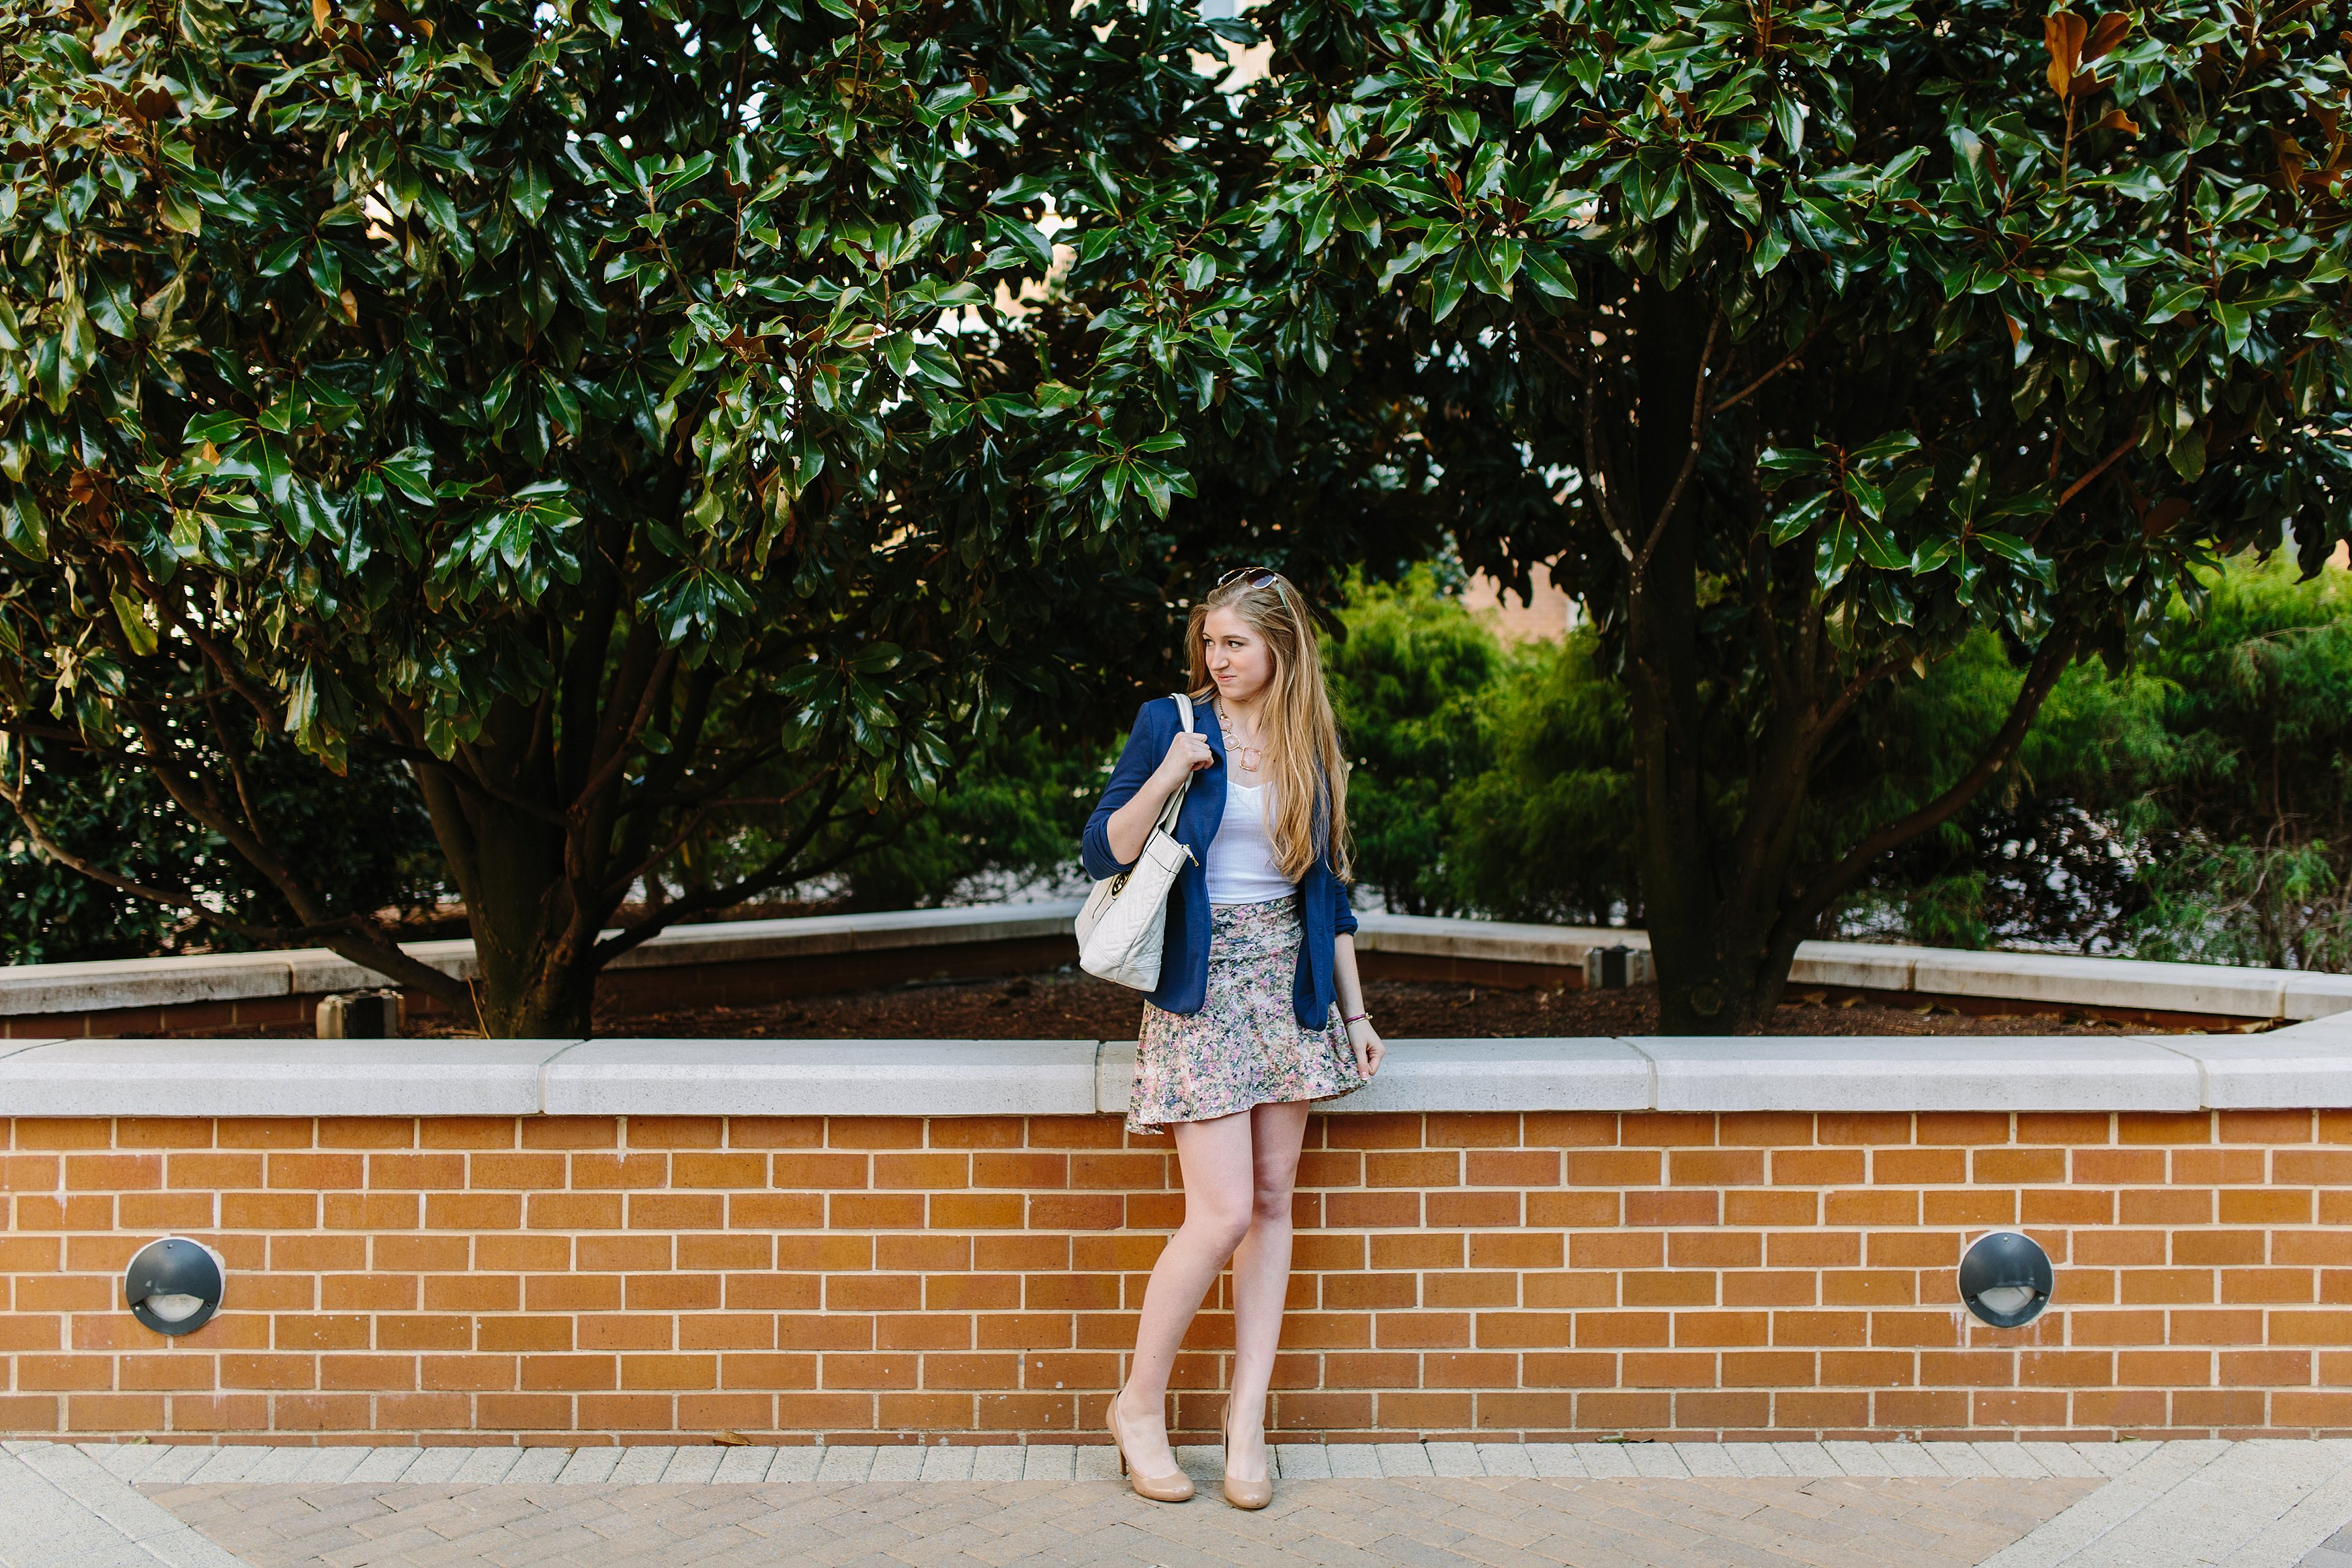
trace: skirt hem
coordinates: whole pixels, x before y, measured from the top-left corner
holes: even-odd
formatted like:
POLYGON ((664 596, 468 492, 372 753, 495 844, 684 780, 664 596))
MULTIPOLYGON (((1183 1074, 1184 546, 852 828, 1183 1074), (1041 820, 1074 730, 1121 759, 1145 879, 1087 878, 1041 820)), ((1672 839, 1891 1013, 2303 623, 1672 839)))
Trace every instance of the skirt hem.
POLYGON ((1310 1103, 1347 1097, 1365 1085, 1358 1084, 1304 1094, 1253 1098, 1226 1109, 1206 1113, 1170 1118, 1166 1121, 1139 1123, 1131 1117, 1126 1121, 1126 1131, 1131 1134, 1149 1135, 1164 1133, 1172 1126, 1216 1120, 1253 1110, 1260 1105, 1284 1103, 1310 1103))

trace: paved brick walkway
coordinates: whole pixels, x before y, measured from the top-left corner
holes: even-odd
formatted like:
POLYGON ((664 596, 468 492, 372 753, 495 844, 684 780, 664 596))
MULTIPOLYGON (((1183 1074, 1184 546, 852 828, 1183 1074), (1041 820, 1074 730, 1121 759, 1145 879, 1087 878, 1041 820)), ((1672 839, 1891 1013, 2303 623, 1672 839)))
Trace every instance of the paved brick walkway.
POLYGON ((155 1494, 169 1510, 257 1568, 457 1568, 460 1564, 577 1563, 609 1568, 751 1568, 754 1564, 908 1565, 1347 1563, 1418 1568, 1555 1568, 1567 1563, 1675 1568, 1705 1563, 1855 1565, 1902 1563, 1918 1568, 1969 1568, 2097 1486, 2089 1480, 1839 1479, 1703 1480, 1424 1478, 1289 1482, 1264 1512, 1244 1515, 1206 1494, 1180 1508, 1146 1503, 1112 1481, 709 1485, 186 1485, 155 1494))
MULTIPOLYGON (((1227 1509, 1209 1484, 1191 1505, 1149 1505, 1125 1490, 1102 1448, 400 1449, 7 1444, 0 1451, 0 1568, 750 1568, 753 1565, 1193 1565, 1248 1568, 1263 1563, 1727 1568, 1878 1564, 1921 1568, 2352 1568, 2352 1441, 2126 1444, 1383 1445, 1282 1448, 1276 1505, 1255 1516, 1227 1509)), ((1211 1483, 1216 1450, 1183 1449, 1186 1469, 1211 1483)))

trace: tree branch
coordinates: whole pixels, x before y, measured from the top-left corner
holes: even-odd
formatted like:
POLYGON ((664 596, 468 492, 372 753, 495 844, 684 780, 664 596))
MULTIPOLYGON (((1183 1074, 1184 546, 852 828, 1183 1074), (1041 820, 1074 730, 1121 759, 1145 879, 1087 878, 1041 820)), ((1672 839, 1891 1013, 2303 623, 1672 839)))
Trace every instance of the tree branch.
POLYGON ((1798 346, 1760 375, 1736 392, 1717 402, 1713 406, 1712 413, 1720 413, 1745 400, 1797 361, 1822 329, 1824 322, 1817 320, 1798 346))
POLYGON ((436 997, 467 1019, 478 1022, 469 987, 413 957, 378 931, 368 916, 352 914, 290 927, 253 924, 206 906, 193 890, 148 884, 109 870, 70 852, 48 834, 32 814, 25 800, 25 761, 20 748, 18 777, 13 787, 0 772, 0 797, 23 826, 29 841, 46 858, 138 901, 193 916, 206 925, 251 941, 279 946, 315 942, 369 970, 436 997))
POLYGON ((2063 492, 2055 504, 2055 508, 2062 508, 2137 445, 2139 435, 2136 427, 2135 433, 2112 450, 2089 470, 2078 478, 2063 492))
POLYGON ((631 834, 622 852, 631 860, 630 869, 608 880, 607 894, 616 904, 634 881, 649 874, 680 848, 711 814, 727 810, 761 809, 772 810, 791 807, 826 776, 819 775, 782 796, 752 798, 715 797, 715 789, 695 799, 681 799, 674 802, 688 810, 688 820, 659 848, 651 848, 651 831, 631 834))
POLYGON ((153 582, 133 555, 126 549, 119 553, 135 586, 152 603, 163 617, 194 644, 226 683, 274 732, 284 728, 284 716, 276 703, 247 678, 240 664, 193 620, 181 612, 176 595, 168 595, 153 582))
POLYGON ((436 758, 427 749, 416 759, 441 771, 484 800, 494 801, 551 824, 559 826, 566 821, 563 813, 543 803, 507 789, 491 781, 487 762, 470 742, 457 741, 457 752, 466 760, 463 768, 436 758))
MULTIPOLYGON (((780 881, 819 832, 833 821, 832 810, 847 789, 848 779, 836 776, 797 833, 757 870, 730 884, 686 894, 644 920, 597 943, 589 955, 599 967, 642 944, 687 915, 726 907, 780 881)), ((870 846, 860 841, 820 865, 800 869, 803 876, 821 874, 870 846)), ((903 831, 903 822, 892 831, 903 831)))
POLYGON ((1586 382, 1582 399, 1585 476, 1595 495, 1603 527, 1618 545, 1621 552, 1629 563, 1634 559, 1634 551, 1630 533, 1615 507, 1605 463, 1601 455, 1597 428, 1598 409, 1605 376, 1597 364, 1586 382))
MULTIPOLYGON (((623 816, 674 808, 698 809, 761 803, 748 800, 718 800, 735 783, 753 769, 788 755, 781 745, 753 748, 729 761, 714 758, 698 780, 688 780, 659 792, 635 793, 621 803, 617 813, 623 816)), ((767 805, 789 804, 814 786, 814 779, 780 797, 762 798, 767 805)))
POLYGON ((1550 342, 1548 336, 1529 323, 1524 323, 1527 328, 1524 336, 1548 358, 1580 382, 1590 385, 1591 378, 1591 369, 1572 359, 1550 342))
POLYGON ((1863 873, 1879 855, 1945 822, 1967 805, 2011 759, 2050 692, 2072 659, 2080 634, 2073 626, 2055 629, 2041 643, 2005 722, 1967 773, 1936 799, 1914 811, 1867 834, 1809 888, 1782 918, 1808 930, 1833 899, 1863 873))
POLYGON ((664 649, 657 657, 642 687, 627 722, 617 736, 607 757, 584 781, 566 810, 566 820, 583 820, 593 810, 593 800, 614 780, 627 763, 631 748, 642 731, 659 695, 667 689, 667 681, 677 662, 677 649, 664 649))
POLYGON ((1695 471, 1703 444, 1702 439, 1708 411, 1706 400, 1707 370, 1724 320, 1719 311, 1711 316, 1707 334, 1695 378, 1687 450, 1677 477, 1654 518, 1649 533, 1630 570, 1637 578, 1643 574, 1662 538, 1695 471))
POLYGON ((1808 751, 1816 748, 1869 687, 1904 665, 1907 662, 1899 658, 1888 658, 1862 670, 1847 681, 1817 719, 1808 738, 1808 751))

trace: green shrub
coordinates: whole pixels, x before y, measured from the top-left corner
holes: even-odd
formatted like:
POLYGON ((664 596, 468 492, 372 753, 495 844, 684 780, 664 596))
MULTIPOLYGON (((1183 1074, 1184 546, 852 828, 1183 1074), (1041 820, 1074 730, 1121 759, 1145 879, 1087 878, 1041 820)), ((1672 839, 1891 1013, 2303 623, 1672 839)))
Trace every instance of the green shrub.
POLYGON ((2205 604, 2175 603, 2148 666, 2167 683, 2162 721, 2170 746, 2144 774, 2139 791, 2115 810, 2150 846, 2140 881, 2147 900, 2129 924, 2129 945, 2139 956, 2338 971, 2352 967, 2352 785, 2345 759, 2352 740, 2352 581, 2338 569, 2301 582, 2288 562, 2242 560, 2206 577, 2205 604))
POLYGON ((968 765, 932 809, 913 816, 895 837, 851 862, 840 888, 839 904, 849 909, 891 909, 982 900, 993 894, 1074 890, 1080 876, 1077 841, 1116 753, 1078 740, 1054 741, 1032 732, 1007 737, 991 753, 968 765))
MULTIPOLYGON (((2331 969, 2352 966, 2352 576, 2333 569, 2305 583, 2289 562, 2245 557, 2200 574, 2199 594, 2174 601, 2137 663, 2116 674, 2096 661, 2074 664, 2054 685, 2013 762, 1968 810, 1886 860, 1826 930, 1950 946, 2033 946, 2183 960, 2331 969)), ((1349 636, 1331 649, 1335 690, 1356 771, 1350 785, 1361 881, 1399 911, 1580 923, 1641 922, 1642 898, 1633 855, 1633 778, 1622 688, 1596 665, 1597 639, 1581 626, 1562 641, 1507 645, 1423 571, 1394 588, 1358 587, 1344 614, 1349 636)), ((1979 632, 1956 653, 1862 708, 1845 751, 1823 759, 1820 811, 1889 816, 1945 789, 2012 705, 2022 675, 1997 636, 1979 632)))
MULTIPOLYGON (((286 824, 286 850, 333 894, 335 909, 411 918, 431 910, 446 891, 438 854, 422 804, 400 765, 374 759, 355 762, 340 779, 314 767, 279 740, 262 747, 245 779, 257 805, 286 824)), ((215 835, 173 809, 152 771, 61 755, 37 769, 43 821, 68 852, 143 885, 184 889, 207 906, 257 926, 299 925, 283 897, 215 835)), ((36 852, 12 817, 0 817, 0 963, 49 963, 246 949, 257 944, 57 865, 36 852)))
POLYGON ((1452 596, 1439 591, 1424 569, 1395 587, 1357 585, 1342 615, 1347 633, 1325 648, 1335 706, 1350 762, 1349 811, 1357 880, 1381 895, 1389 910, 1421 915, 1453 913, 1463 904, 1449 848, 1449 800, 1457 789, 1488 767, 1493 739, 1485 716, 1507 662, 1500 639, 1452 596))
POLYGON ((1580 627, 1560 643, 1535 642, 1517 648, 1482 719, 1494 763, 1454 791, 1446 814, 1454 840, 1457 885, 1465 906, 1501 918, 1591 924, 1639 919, 1641 904, 1632 834, 1634 803, 1627 717, 1622 689, 1596 670, 1596 641, 1580 627))
MULTIPOLYGON (((2068 946, 2152 958, 2324 969, 2352 967, 2352 789, 2344 758, 2352 740, 2352 583, 2336 569, 2303 582, 2289 561, 2244 557, 2200 574, 2198 593, 2175 599, 2137 665, 2116 676, 2092 664, 2074 666, 2053 690, 2013 768, 1990 795, 1930 841, 1891 862, 1847 914, 1848 923, 1936 944, 2068 946)), ((1998 702, 2015 681, 1995 646, 1974 643, 1907 695, 1897 749, 1932 750, 1934 729, 1972 703, 1998 702)))

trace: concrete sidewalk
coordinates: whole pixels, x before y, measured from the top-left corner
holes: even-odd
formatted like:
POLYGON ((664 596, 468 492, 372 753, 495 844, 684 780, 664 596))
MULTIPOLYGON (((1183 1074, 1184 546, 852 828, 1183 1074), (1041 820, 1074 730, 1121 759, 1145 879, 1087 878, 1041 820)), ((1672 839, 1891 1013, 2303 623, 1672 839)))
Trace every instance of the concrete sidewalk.
POLYGON ((1226 1508, 1215 1493, 1216 1449, 1183 1450, 1202 1494, 1181 1508, 1145 1504, 1118 1483, 1108 1448, 1052 1446, 972 1448, 410 1448, 7 1445, 0 1457, 0 1568, 525 1568, 525 1564, 719 1568, 763 1564, 1195 1564, 1631 1565, 1688 1568, 1700 1564, 2027 1568, 2352 1568, 2352 1442, 2115 1444, 1386 1445, 1281 1448, 1277 1503, 1255 1516, 1226 1508))

